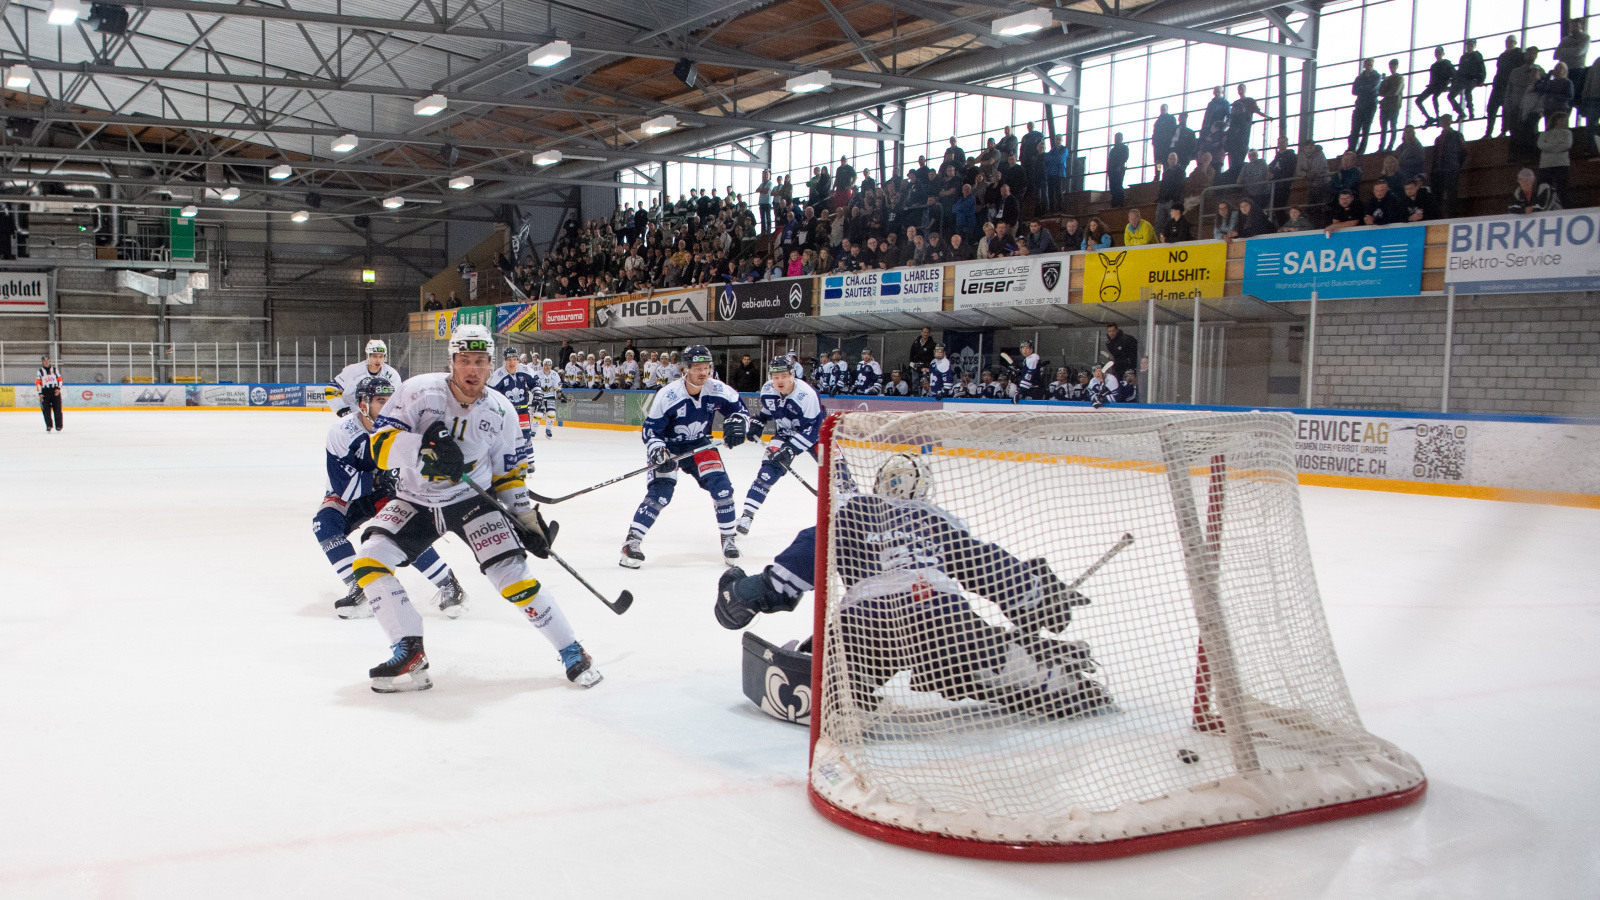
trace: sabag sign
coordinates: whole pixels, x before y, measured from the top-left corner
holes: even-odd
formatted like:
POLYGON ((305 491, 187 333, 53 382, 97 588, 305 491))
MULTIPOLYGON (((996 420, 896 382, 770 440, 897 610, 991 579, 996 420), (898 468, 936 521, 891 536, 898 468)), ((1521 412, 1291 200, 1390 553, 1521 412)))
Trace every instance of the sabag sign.
POLYGON ((1600 287, 1600 215, 1592 211, 1558 211, 1522 216, 1491 217, 1449 225, 1445 282, 1463 293, 1504 293, 1565 290, 1592 290, 1600 287))
POLYGON ((944 266, 932 266, 861 272, 825 276, 820 310, 823 315, 884 312, 920 312, 939 311, 942 307, 943 278, 944 266))
POLYGON ((1068 304, 1069 276, 1069 254, 1059 254, 995 259, 956 263, 954 301, 956 308, 1058 304, 1068 304))
POLYGON ((717 320, 724 321, 766 319, 810 315, 812 304, 812 277, 724 285, 715 290, 717 320))
POLYGON ((20 272, 7 275, 0 279, 0 309, 23 309, 44 310, 50 305, 51 295, 51 280, 47 272, 34 273, 20 272))
POLYGON ((1247 241, 1243 293, 1268 301, 1307 301, 1314 290, 1320 299, 1404 296, 1419 294, 1426 229, 1422 226, 1402 226, 1376 229, 1347 229, 1330 234, 1322 232, 1257 238, 1247 241))
POLYGON ((593 311, 594 327, 631 326, 705 321, 710 317, 706 290, 697 290, 658 294, 645 298, 596 307, 593 311))
POLYGON ((1222 296, 1226 267, 1226 247, 1223 241, 1174 245, 1161 245, 1091 253, 1085 255, 1083 303, 1151 299, 1159 300, 1222 296))

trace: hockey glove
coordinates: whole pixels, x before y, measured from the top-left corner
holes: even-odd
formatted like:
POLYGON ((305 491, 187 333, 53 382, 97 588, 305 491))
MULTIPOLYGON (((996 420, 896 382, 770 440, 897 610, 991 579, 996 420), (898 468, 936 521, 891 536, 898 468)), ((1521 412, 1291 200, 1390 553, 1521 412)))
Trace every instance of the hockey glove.
POLYGON ((743 443, 747 438, 750 421, 748 416, 736 415, 726 419, 723 424, 723 441, 726 447, 732 449, 743 443))
POLYGON ((545 521, 537 505, 532 508, 519 514, 517 518, 527 550, 538 558, 545 559, 549 557, 550 547, 559 529, 559 523, 545 521))
POLYGON ((447 425, 442 421, 436 422, 423 432, 420 454, 422 462, 422 475, 432 478, 445 478, 453 482, 459 482, 466 470, 464 455, 459 446, 451 436, 447 425))
POLYGON ((787 472, 797 452, 792 444, 786 443, 769 450, 768 461, 778 466, 787 472))
POLYGON ((337 412, 337 416, 342 418, 350 414, 352 410, 351 407, 342 407, 337 412))
POLYGON ((655 471, 659 474, 668 474, 673 471, 674 465, 671 461, 672 455, 663 443, 650 448, 648 455, 648 462, 656 467, 655 471))

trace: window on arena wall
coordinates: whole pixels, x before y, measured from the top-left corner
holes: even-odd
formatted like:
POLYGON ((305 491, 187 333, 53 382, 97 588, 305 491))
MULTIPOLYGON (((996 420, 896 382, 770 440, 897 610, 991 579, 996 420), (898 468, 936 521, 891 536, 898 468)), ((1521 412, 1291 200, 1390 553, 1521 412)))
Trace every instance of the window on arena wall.
MULTIPOLYGON (((1269 157, 1281 133, 1298 143, 1302 81, 1301 61, 1252 51, 1191 42, 1164 41, 1084 60, 1081 74, 1078 155, 1085 158, 1086 188, 1103 190, 1106 153, 1118 130, 1131 147, 1127 184, 1153 180, 1155 164, 1148 131, 1164 102, 1174 114, 1188 111, 1190 127, 1198 129, 1213 87, 1225 85, 1230 103, 1241 81, 1272 120, 1256 124, 1251 144, 1269 157)), ((1353 102, 1349 87, 1364 57, 1374 57, 1381 71, 1396 57, 1408 79, 1400 123, 1416 125, 1423 145, 1431 145, 1438 129, 1422 129, 1422 116, 1410 100, 1425 87, 1434 46, 1444 45, 1449 59, 1458 61, 1465 37, 1477 38, 1491 75, 1507 34, 1548 51, 1559 42, 1560 0, 1334 0, 1323 7, 1312 135, 1331 159, 1345 148, 1353 102)), ((936 166, 952 134, 969 154, 978 151, 1008 123, 1018 135, 1030 120, 1046 133, 1043 104, 969 94, 935 93, 906 100, 904 162, 908 169, 920 154, 936 166)), ((781 131, 772 138, 773 176, 790 175, 800 197, 815 165, 833 171, 843 154, 858 171, 880 177, 877 140, 781 131)), ((760 170, 715 164, 716 159, 748 158, 726 145, 706 152, 707 164, 667 164, 668 195, 674 201, 691 188, 754 193, 760 170)), ((1227 34, 1276 42, 1278 34, 1262 19, 1228 27, 1227 34)), ((1035 92, 1043 90, 1036 76, 1025 74, 987 81, 986 85, 1035 92)), ((866 116, 848 115, 816 124, 874 132, 878 125, 866 116)), ((655 196, 650 190, 622 189, 621 202, 651 202, 655 196)), ((1571 0, 1573 14, 1588 17, 1590 0, 1571 0)), ((1056 131, 1064 133, 1066 107, 1055 106, 1056 131)), ((1296 31, 1303 29, 1307 16, 1296 12, 1287 19, 1296 31)), ((1486 87, 1474 98, 1480 116, 1488 100, 1486 87)), ((894 166, 893 143, 885 144, 885 166, 894 166)), ((1467 136, 1479 137, 1480 119, 1467 136)))

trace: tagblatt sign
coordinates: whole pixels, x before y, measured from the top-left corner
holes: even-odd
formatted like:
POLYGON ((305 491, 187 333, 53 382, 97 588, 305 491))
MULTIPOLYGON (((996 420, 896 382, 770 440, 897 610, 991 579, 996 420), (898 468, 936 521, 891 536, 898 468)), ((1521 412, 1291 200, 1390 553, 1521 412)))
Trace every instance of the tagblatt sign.
POLYGON ((52 283, 48 273, 14 272, 0 276, 0 310, 46 310, 50 304, 52 283))
POLYGON ((1588 210, 1546 212, 1522 216, 1489 217, 1450 225, 1446 246, 1445 283, 1464 293, 1509 293, 1600 289, 1600 212, 1588 210))
POLYGON ((1085 303, 1149 299, 1162 300, 1191 299, 1198 297, 1217 297, 1222 295, 1226 266, 1226 245, 1220 241, 1139 247, 1086 254, 1083 293, 1085 303))
POLYGON ((813 277, 802 277, 758 282, 729 284, 714 289, 716 316, 718 321, 731 321, 778 318, 810 315, 813 299, 813 277))
POLYGON ((595 327, 634 326, 708 321, 710 315, 706 289, 696 289, 669 293, 658 293, 646 298, 636 299, 595 307, 593 317, 595 327))
POLYGON ((878 270, 824 276, 820 310, 822 315, 893 312, 929 312, 942 310, 944 265, 878 270))
POLYGON ((540 330, 580 328, 589 327, 589 298, 544 300, 538 304, 540 330))
POLYGON ((1308 301, 1314 290, 1320 299, 1411 296, 1420 292, 1426 228, 1422 226, 1401 226, 1374 229, 1352 228, 1330 233, 1321 232, 1256 238, 1246 242, 1246 258, 1243 293, 1268 301, 1308 301))
POLYGON ((1068 304, 1070 256, 1066 254, 1001 258, 957 263, 955 267, 954 304, 956 308, 1058 304, 1068 304))

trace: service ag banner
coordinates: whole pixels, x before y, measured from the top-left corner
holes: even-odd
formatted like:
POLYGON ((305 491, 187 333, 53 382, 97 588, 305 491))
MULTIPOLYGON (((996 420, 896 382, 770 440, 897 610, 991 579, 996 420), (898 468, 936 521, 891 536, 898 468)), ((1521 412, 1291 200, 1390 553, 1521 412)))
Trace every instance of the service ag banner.
POLYGON ((1319 231, 1301 234, 1259 237, 1245 242, 1246 256, 1243 293, 1268 301, 1307 301, 1314 290, 1320 299, 1410 296, 1420 292, 1426 228, 1422 226, 1396 226, 1376 229, 1354 228, 1330 233, 1319 231))

